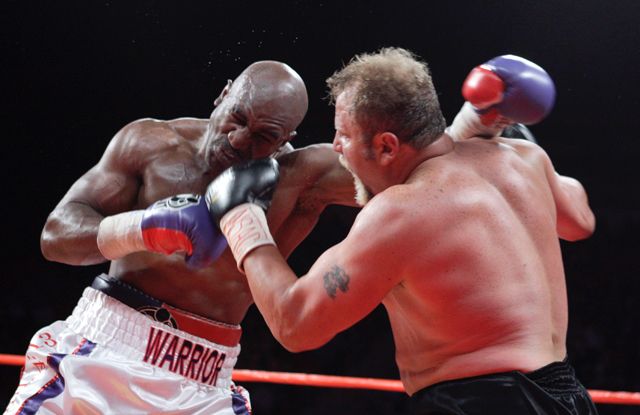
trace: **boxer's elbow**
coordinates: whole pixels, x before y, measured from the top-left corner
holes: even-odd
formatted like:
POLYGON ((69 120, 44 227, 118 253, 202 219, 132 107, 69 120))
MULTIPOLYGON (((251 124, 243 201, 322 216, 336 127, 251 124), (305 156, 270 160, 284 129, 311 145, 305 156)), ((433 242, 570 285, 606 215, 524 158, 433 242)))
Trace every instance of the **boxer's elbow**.
POLYGON ((297 336, 291 336, 280 332, 278 333, 273 333, 278 342, 288 351, 292 353, 297 353, 315 349, 314 347, 308 347, 303 340, 296 337, 297 336))
POLYGON ((563 176, 556 173, 555 176, 557 178, 558 190, 554 196, 556 200, 557 218, 557 227, 559 238, 569 241, 575 241, 585 239, 591 236, 595 230, 595 216, 589 205, 587 193, 581 183, 577 180, 567 176, 563 176))
POLYGON ((572 242, 587 239, 595 232, 596 224, 595 216, 591 210, 589 209, 582 213, 572 220, 563 220, 559 218, 558 223, 558 234, 561 239, 572 242))
POLYGON ((64 243, 61 242, 59 238, 52 234, 47 232, 43 232, 40 239, 40 246, 41 252, 44 258, 49 261, 63 263, 70 265, 83 265, 82 261, 78 260, 70 253, 64 249, 64 243))
POLYGON ((49 261, 58 261, 59 256, 57 246, 57 238, 55 233, 51 231, 49 223, 47 224, 43 230, 40 237, 40 246, 41 252, 44 258, 49 261))
POLYGON ((40 249, 43 256, 47 261, 62 263, 69 265, 93 265, 107 261, 99 251, 95 242, 92 242, 91 238, 83 238, 78 235, 69 235, 61 230, 59 226, 52 222, 47 222, 40 236, 40 249))
POLYGON ((292 353, 298 353, 318 349, 328 342, 329 339, 325 340, 316 338, 313 333, 304 332, 303 330, 292 330, 286 329, 274 334, 279 343, 288 351, 292 353))
POLYGON ((313 323, 312 318, 306 318, 303 312, 288 312, 280 315, 277 319, 277 323, 270 325, 272 333, 277 340, 284 348, 290 352, 295 353, 313 350, 319 348, 328 342, 333 336, 322 332, 319 328, 317 324, 313 323))
POLYGON ((583 216, 583 227, 582 225, 583 232, 582 239, 590 237, 595 231, 596 225, 596 221, 594 213, 589 209, 583 216))

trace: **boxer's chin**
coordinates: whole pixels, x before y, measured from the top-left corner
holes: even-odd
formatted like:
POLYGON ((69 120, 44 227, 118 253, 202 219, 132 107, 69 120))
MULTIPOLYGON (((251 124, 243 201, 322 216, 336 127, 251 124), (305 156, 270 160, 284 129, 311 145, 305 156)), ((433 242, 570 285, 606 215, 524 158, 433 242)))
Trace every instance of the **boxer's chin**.
POLYGON ((348 170, 351 174, 354 180, 355 189, 356 191, 355 195, 355 199, 356 203, 360 206, 365 206, 373 196, 372 192, 367 189, 365 185, 359 177, 352 171, 343 155, 339 155, 339 160, 340 164, 348 170))
POLYGON ((369 191, 361 180, 357 176, 353 175, 354 177, 354 182, 356 189, 356 193, 355 197, 356 203, 360 206, 365 206, 370 200, 374 195, 369 191))

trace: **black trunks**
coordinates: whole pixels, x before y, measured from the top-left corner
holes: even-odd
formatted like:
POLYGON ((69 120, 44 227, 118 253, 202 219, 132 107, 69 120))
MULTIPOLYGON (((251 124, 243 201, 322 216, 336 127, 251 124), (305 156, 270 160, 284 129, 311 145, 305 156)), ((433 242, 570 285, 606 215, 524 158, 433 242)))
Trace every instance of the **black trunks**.
POLYGON ((506 415, 549 414, 568 415, 597 414, 597 410, 586 389, 577 379, 573 367, 565 362, 555 362, 529 373, 514 371, 477 376, 438 383, 421 390, 412 395, 410 407, 413 415, 442 415, 449 414, 506 415))

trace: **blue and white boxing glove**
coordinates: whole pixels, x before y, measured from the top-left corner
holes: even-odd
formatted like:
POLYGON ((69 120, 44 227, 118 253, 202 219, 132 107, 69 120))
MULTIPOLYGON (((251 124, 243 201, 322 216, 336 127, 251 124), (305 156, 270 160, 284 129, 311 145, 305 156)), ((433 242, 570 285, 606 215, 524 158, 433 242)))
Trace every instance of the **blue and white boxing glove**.
POLYGON ((447 131, 454 139, 463 139, 478 135, 491 137, 498 134, 507 126, 518 123, 526 125, 536 124, 545 118, 554 106, 556 94, 555 86, 549 74, 538 65, 526 59, 513 55, 502 55, 474 68, 468 75, 463 84, 462 94, 466 101, 462 108, 447 131))
POLYGON ((158 201, 145 210, 138 210, 105 217, 100 224, 97 239, 98 247, 105 258, 114 260, 134 252, 145 251, 169 255, 179 252, 185 252, 185 263, 191 268, 200 268, 208 266, 219 257, 227 246, 226 240, 210 217, 206 202, 203 197, 192 194, 182 194, 158 201))

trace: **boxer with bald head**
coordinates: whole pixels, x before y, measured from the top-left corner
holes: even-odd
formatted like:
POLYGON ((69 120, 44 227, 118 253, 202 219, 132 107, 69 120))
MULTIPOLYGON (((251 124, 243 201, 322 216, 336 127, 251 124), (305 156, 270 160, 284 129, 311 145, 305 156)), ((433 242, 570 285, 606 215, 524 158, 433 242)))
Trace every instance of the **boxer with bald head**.
MULTIPOLYGON (((232 169, 213 181, 207 192, 211 211, 248 280, 255 302, 275 337, 292 352, 318 348, 383 304, 387 310, 396 348, 396 360, 405 390, 412 398, 414 414, 596 414, 595 406, 566 358, 568 315, 566 285, 559 239, 576 240, 586 238, 594 231, 595 222, 583 186, 566 187, 559 179, 546 152, 532 142, 499 137, 452 137, 448 135, 427 65, 408 50, 387 47, 376 53, 359 55, 327 81, 336 104, 334 148, 359 184, 362 208, 345 240, 323 253, 304 276, 297 277, 279 253, 263 218, 271 187, 277 186, 277 162, 232 169), (265 195, 257 199, 244 196, 246 186, 234 187, 232 177, 245 182, 254 170, 260 179, 252 193, 265 195)), ((504 91, 515 88, 549 88, 549 84, 532 85, 510 76, 534 67, 514 67, 500 58, 488 70, 494 84, 506 83, 504 91)), ((489 98, 481 110, 494 111, 486 124, 493 128, 499 114, 513 122, 535 119, 501 102, 511 96, 502 90, 489 98)))
POLYGON ((274 61, 261 61, 250 65, 234 80, 224 86, 209 119, 181 118, 171 120, 141 119, 128 124, 114 136, 100 160, 73 184, 46 220, 41 239, 42 252, 48 260, 75 265, 92 265, 111 260, 108 275, 99 275, 87 289, 70 317, 39 330, 30 343, 25 371, 7 413, 21 412, 74 413, 75 409, 93 413, 126 413, 243 414, 250 410, 248 393, 231 382, 231 373, 240 350, 240 324, 253 300, 244 276, 238 270, 224 239, 210 219, 202 194, 212 179, 225 169, 241 161, 272 156, 280 161, 282 182, 273 201, 268 221, 285 258, 311 230, 323 209, 332 202, 354 206, 351 176, 340 166, 330 144, 316 145, 294 150, 290 143, 308 108, 307 90, 301 77, 288 65, 274 61))

